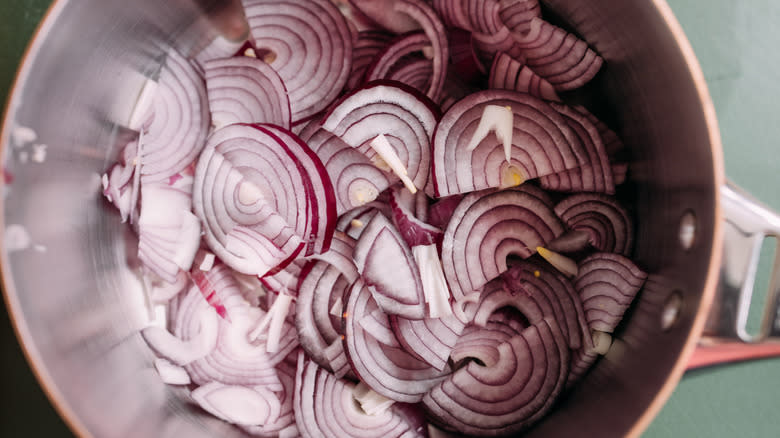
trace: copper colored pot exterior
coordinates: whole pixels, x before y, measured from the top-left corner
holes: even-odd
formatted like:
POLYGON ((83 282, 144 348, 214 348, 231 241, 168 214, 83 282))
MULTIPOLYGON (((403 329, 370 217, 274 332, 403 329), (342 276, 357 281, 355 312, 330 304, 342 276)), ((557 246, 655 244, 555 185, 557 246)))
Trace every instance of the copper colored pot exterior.
MULTIPOLYGON (((116 128, 126 120, 146 77, 153 77, 166 44, 190 54, 214 36, 218 28, 233 34, 242 32, 241 19, 225 1, 65 0, 56 3, 39 31, 20 72, 3 129, 2 143, 6 168, 15 177, 2 204, 2 226, 23 225, 35 247, 2 254, 2 272, 6 298, 18 332, 35 371, 59 411, 79 435, 101 437, 243 437, 243 432, 203 414, 186 401, 185 392, 162 385, 151 365, 153 357, 137 333, 147 317, 140 286, 128 268, 128 255, 134 252, 126 228, 101 200, 99 176, 114 158, 122 131, 116 128), (46 162, 22 164, 13 157, 10 134, 20 125, 34 128, 40 142, 48 145, 46 162)), ((720 142, 714 111, 693 53, 667 5, 661 0, 547 0, 550 10, 591 44, 606 59, 606 67, 584 94, 603 104, 600 112, 631 148, 630 185, 636 190, 637 226, 636 260, 652 274, 609 353, 552 414, 528 433, 528 437, 638 436, 657 412, 680 377, 700 333, 715 290, 720 264, 722 215, 717 195, 724 181, 720 142), (684 250, 679 241, 680 220, 688 212, 695 217, 696 232, 692 247, 684 250), (666 305, 680 297, 679 315, 671 320, 666 305)))

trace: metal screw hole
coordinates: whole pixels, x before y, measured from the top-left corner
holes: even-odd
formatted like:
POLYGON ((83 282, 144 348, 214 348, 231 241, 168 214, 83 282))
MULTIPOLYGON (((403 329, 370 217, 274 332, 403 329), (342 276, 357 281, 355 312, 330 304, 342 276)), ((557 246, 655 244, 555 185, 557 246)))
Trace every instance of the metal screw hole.
POLYGON ((673 327, 680 317, 683 304, 682 295, 679 291, 673 291, 666 300, 661 316, 661 326, 662 330, 666 331, 673 327))
POLYGON ((692 247, 696 240, 697 227, 695 214, 691 210, 687 210, 681 217, 679 228, 679 235, 678 235, 681 247, 685 250, 688 250, 692 247))

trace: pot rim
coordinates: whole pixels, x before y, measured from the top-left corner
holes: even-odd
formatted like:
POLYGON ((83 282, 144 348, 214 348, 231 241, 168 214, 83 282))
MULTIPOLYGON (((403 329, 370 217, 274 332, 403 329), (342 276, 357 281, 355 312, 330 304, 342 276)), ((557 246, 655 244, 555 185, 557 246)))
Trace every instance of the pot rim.
MULTIPOLYGON (((715 198, 714 213, 715 221, 712 235, 709 239, 712 243, 710 260, 700 304, 687 339, 676 362, 669 375, 647 408, 630 429, 627 437, 639 437, 647 428, 669 398, 683 375, 689 358, 693 353, 705 325, 711 304, 714 300, 721 264, 723 241, 723 213, 718 191, 726 182, 721 138, 714 105, 708 90, 705 78, 691 45, 666 0, 652 0, 680 49, 694 83, 707 126, 714 171, 713 189, 715 198)), ((65 399, 45 365, 24 317, 13 283, 5 280, 13 277, 7 258, 0 254, 0 282, 3 296, 13 329, 26 359, 41 388, 58 414, 72 431, 79 437, 91 437, 88 429, 65 399)), ((71 0, 54 0, 36 29, 24 52, 5 104, 5 111, 0 132, 0 156, 6 146, 14 122, 13 115, 20 102, 22 89, 45 38, 71 0)), ((5 218, 0 214, 0 230, 5 230, 5 218)), ((0 197, 0 211, 4 211, 4 200, 0 197)), ((0 248, 4 247, 2 231, 0 233, 0 248)))

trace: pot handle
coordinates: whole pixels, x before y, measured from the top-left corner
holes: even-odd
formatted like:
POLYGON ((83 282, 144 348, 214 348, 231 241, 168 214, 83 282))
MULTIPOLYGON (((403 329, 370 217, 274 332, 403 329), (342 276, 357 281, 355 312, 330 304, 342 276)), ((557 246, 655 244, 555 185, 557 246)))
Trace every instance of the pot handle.
POLYGON ((689 362, 688 369, 728 362, 780 355, 780 215, 730 182, 721 187, 720 196, 725 219, 723 257, 718 287, 699 346, 689 362), (755 335, 748 333, 746 326, 755 286, 756 274, 763 242, 766 237, 776 237, 778 241, 766 300, 759 332, 755 335))

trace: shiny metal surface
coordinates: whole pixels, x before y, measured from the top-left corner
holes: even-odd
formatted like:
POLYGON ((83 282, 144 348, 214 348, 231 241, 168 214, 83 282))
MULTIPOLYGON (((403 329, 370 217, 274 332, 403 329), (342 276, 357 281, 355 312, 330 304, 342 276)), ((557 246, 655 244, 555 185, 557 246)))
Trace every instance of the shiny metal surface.
POLYGON ((731 185, 724 185, 720 191, 725 218, 724 235, 724 254, 719 286, 704 333, 707 338, 703 341, 710 343, 734 339, 748 343, 756 343, 780 335, 780 303, 778 295, 780 276, 780 260, 776 257, 759 332, 755 335, 748 333, 747 325, 762 245, 766 237, 780 237, 780 216, 738 188, 731 185))
MULTIPOLYGON (((128 265, 133 249, 124 225, 100 197, 99 177, 116 155, 122 131, 145 78, 156 74, 160 56, 170 44, 187 54, 202 46, 221 29, 241 34, 240 14, 213 7, 221 2, 178 0, 166 1, 76 0, 58 2, 44 23, 22 69, 10 105, 1 140, 5 169, 14 176, 2 205, 2 227, 22 225, 31 238, 31 247, 9 252, 8 234, 3 234, 2 270, 7 300, 26 350, 51 398, 80 436, 239 437, 244 433, 203 414, 187 401, 186 393, 161 384, 151 365, 152 356, 137 332, 148 320, 142 292, 128 265), (32 128, 49 150, 44 163, 22 162, 11 135, 20 125, 32 128)), ((719 140, 712 107, 690 48, 666 5, 660 1, 593 0, 589 2, 554 0, 546 2, 553 11, 594 46, 606 59, 605 69, 585 94, 601 103, 603 115, 616 128, 632 151, 630 182, 636 201, 637 238, 636 259, 652 276, 607 356, 555 412, 527 435, 535 437, 606 436, 639 435, 679 378, 702 327, 717 278, 721 250, 719 187, 724 183, 719 140), (689 210, 696 216, 696 238, 690 250, 681 248, 678 237, 679 218, 689 210), (666 331, 660 324, 669 294, 679 294, 683 301, 676 322, 666 331)))

